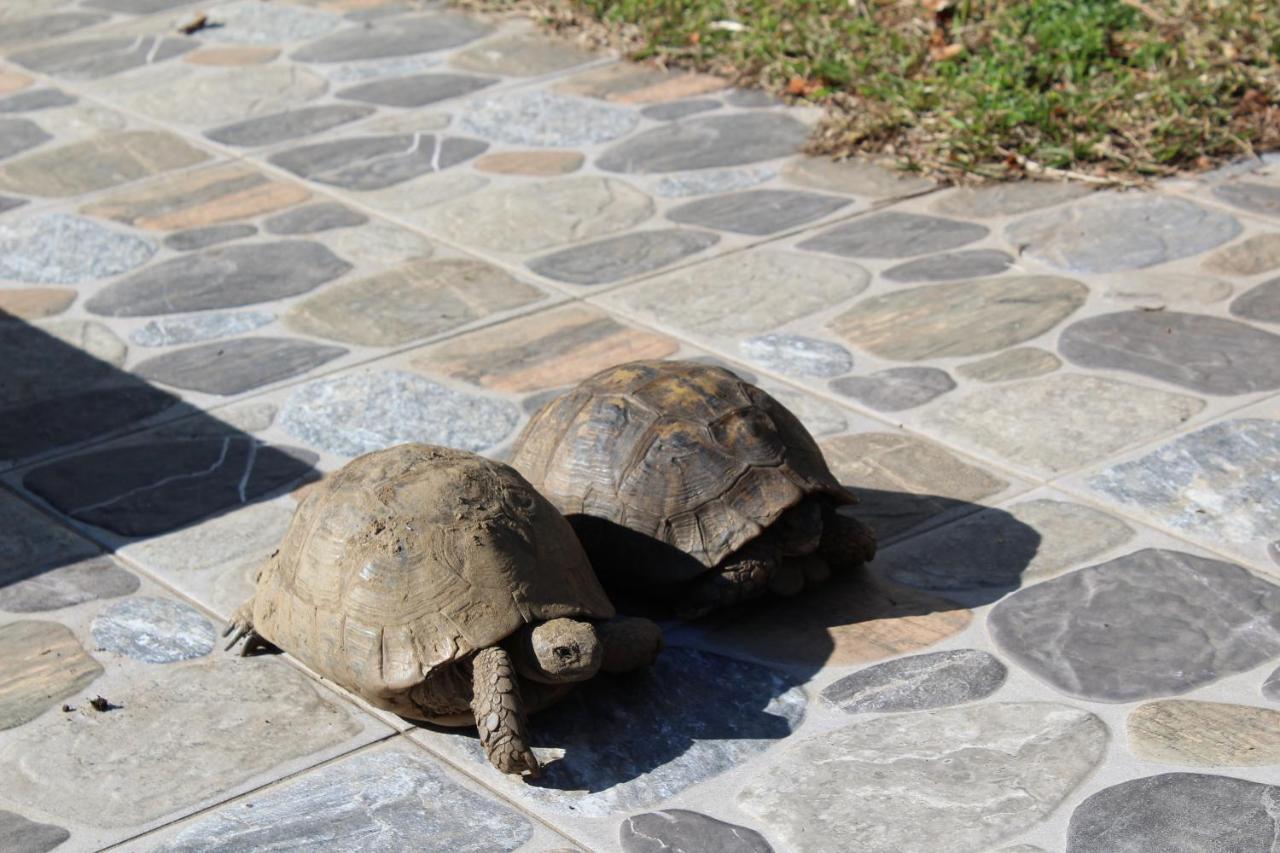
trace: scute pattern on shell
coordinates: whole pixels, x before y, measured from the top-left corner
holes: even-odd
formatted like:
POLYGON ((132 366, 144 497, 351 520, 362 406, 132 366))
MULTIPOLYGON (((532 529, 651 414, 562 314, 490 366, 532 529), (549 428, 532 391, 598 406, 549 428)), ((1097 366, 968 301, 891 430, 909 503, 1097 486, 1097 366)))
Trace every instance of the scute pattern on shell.
POLYGON ((856 501, 833 477, 812 437, 789 411, 765 392, 719 367, 681 361, 639 361, 608 368, 545 405, 531 420, 515 444, 511 462, 566 515, 585 514, 609 520, 679 549, 709 569, 750 541, 806 495, 824 494, 840 505, 856 501))
POLYGON ((407 444, 361 456, 317 486, 301 503, 278 551, 264 563, 254 599, 253 625, 260 634, 330 679, 397 713, 422 717, 406 694, 431 671, 503 640, 524 624, 560 617, 608 618, 615 614, 568 523, 513 468, 466 452, 419 444, 407 444))

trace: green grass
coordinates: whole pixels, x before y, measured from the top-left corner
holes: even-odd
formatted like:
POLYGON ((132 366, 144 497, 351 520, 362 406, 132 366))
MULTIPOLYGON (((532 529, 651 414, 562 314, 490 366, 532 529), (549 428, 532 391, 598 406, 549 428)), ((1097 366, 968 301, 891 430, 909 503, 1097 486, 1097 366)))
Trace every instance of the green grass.
POLYGON ((715 72, 827 106, 829 116, 816 135, 813 148, 838 155, 866 152, 891 155, 904 167, 952 178, 975 174, 1002 177, 1026 171, 1063 170, 1113 177, 1156 176, 1280 146, 1280 0, 824 0, 549 0, 548 18, 579 27, 602 28, 635 57, 715 72))

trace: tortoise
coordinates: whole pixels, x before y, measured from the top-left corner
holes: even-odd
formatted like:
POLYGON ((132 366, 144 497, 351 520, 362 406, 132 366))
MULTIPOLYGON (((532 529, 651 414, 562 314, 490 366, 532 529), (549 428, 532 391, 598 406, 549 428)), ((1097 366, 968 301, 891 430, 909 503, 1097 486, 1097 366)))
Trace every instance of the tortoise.
POLYGON ((358 457, 313 488, 298 507, 279 548, 260 566, 254 595, 237 612, 223 635, 234 633, 228 649, 244 638, 243 655, 273 645, 289 652, 313 670, 377 706, 407 718, 451 726, 476 725, 488 760, 504 773, 538 775, 540 767, 528 744, 525 716, 559 700, 577 683, 604 671, 623 672, 652 664, 662 644, 659 626, 642 618, 618 618, 567 521, 511 467, 464 451, 422 444, 404 444, 358 457))
POLYGON ((606 589, 614 594, 674 603, 679 615, 693 616, 770 591, 786 596, 826 579, 834 569, 856 566, 875 557, 874 532, 838 510, 857 501, 832 475, 815 441, 794 415, 766 392, 718 366, 686 361, 635 361, 602 370, 537 411, 515 442, 510 462, 564 513, 579 535, 606 589))

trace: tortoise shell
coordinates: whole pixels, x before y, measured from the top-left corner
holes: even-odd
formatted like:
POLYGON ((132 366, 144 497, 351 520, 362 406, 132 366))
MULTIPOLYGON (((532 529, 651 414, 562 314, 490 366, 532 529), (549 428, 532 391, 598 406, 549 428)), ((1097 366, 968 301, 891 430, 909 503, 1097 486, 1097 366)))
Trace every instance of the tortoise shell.
POLYGON ((462 451, 421 444, 405 444, 358 457, 314 488, 301 503, 277 552, 264 563, 253 603, 254 630, 323 675, 389 709, 404 712, 396 699, 423 681, 428 672, 500 642, 525 624, 561 617, 610 618, 615 614, 572 530, 564 518, 511 467, 462 451))
POLYGON ((606 369, 539 409, 516 441, 512 463, 573 522, 578 515, 601 519, 672 547, 697 561, 688 571, 699 572, 715 566, 755 537, 806 496, 822 494, 838 505, 857 501, 832 475, 814 439, 793 414, 763 390, 718 367, 683 361, 636 361, 606 369))

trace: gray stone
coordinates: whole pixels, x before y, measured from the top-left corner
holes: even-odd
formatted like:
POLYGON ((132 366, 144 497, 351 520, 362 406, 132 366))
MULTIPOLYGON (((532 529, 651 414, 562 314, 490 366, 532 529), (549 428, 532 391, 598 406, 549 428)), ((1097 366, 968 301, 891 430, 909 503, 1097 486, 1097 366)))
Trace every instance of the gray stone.
POLYGON ((599 58, 597 54, 568 40, 549 37, 545 31, 536 29, 487 40, 450 56, 450 65, 474 72, 526 77, 543 75, 591 62, 599 58))
POLYGON ((1068 695, 1108 702, 1126 702, 1185 693, 1233 674, 1250 670, 1280 653, 1280 589, 1233 564, 1169 550, 1146 549, 1022 589, 997 604, 988 618, 988 628, 1003 652, 1037 676, 1068 695))
POLYGON ((1074 469, 1105 458, 1122 449, 1156 437, 1179 426, 1204 408, 1204 402, 1196 398, 1142 387, 1104 377, 1074 374, 1057 374, 981 389, 961 398, 945 401, 924 416, 932 428, 952 437, 958 437, 998 456, 1036 470, 1056 473, 1074 469))
POLYGON ((165 246, 176 251, 192 251, 251 236, 257 233, 257 227, 243 223, 234 223, 188 229, 170 234, 164 238, 165 246))
POLYGON ((496 78, 463 74, 443 73, 427 73, 368 82, 339 91, 337 97, 374 104, 398 107, 419 107, 472 93, 499 82, 496 78))
POLYGON ((1230 305, 1230 312, 1237 316, 1257 321, 1271 323, 1280 323, 1280 277, 1258 285, 1237 297, 1230 305))
POLYGON ((124 536, 151 536, 187 525, 214 514, 230 511, 297 485, 302 479, 316 476, 312 466, 318 457, 313 452, 285 446, 265 445, 248 436, 237 434, 187 439, 159 439, 153 436, 143 443, 123 444, 60 459, 25 472, 22 485, 65 515, 124 536))
POLYGON ((881 258, 905 258, 958 248, 983 238, 990 232, 985 226, 925 215, 889 211, 858 218, 830 229, 799 244, 798 248, 852 257, 881 258))
POLYGON ((1008 240, 1033 259, 1061 269, 1076 272, 1110 272, 1147 267, 1200 253, 1226 242, 1241 232, 1241 225, 1232 217, 1182 199, 1150 194, 1119 195, 1112 193, 1096 193, 1083 201, 1057 209, 1033 214, 1010 225, 1005 232, 1008 240))
POLYGON ((77 11, 33 16, 0 23, 0 45, 19 45, 55 38, 108 20, 110 15, 94 12, 77 11))
POLYGON ((297 847, 333 850, 409 850, 426 844, 456 853, 483 853, 516 850, 533 836, 533 826, 524 816, 495 800, 476 793, 452 780, 438 765, 410 746, 358 754, 199 818, 156 849, 157 853, 193 853, 215 849, 264 850, 297 847))
POLYGON ((820 695, 824 701, 850 714, 873 712, 880 713, 927 710, 976 701, 992 694, 1002 686, 1008 673, 1006 667, 992 655, 976 649, 959 649, 911 656, 872 666, 840 679, 825 688, 820 695))
POLYGON ((156 252, 156 245, 148 240, 106 228, 91 219, 65 214, 47 214, 0 225, 0 278, 33 283, 73 283, 118 275, 145 264, 156 252))
POLYGON ((901 367, 882 370, 866 376, 850 376, 831 381, 830 387, 837 392, 879 411, 893 412, 920 406, 955 388, 955 383, 945 371, 930 367, 901 367))
POLYGON ((1269 675, 1261 687, 1261 691, 1264 697, 1276 702, 1280 702, 1280 667, 1279 667, 1269 675))
POLYGON ((698 231, 672 228, 636 232, 566 249, 534 259, 527 264, 528 268, 541 275, 560 281, 584 285, 606 284, 660 269, 715 245, 720 240, 717 235, 698 231))
POLYGON ((1092 188, 1082 183, 1058 182, 1053 183, 1026 180, 1006 182, 985 186, 957 188, 942 196, 931 205, 931 210, 940 214, 965 218, 988 218, 1023 214, 1076 199, 1092 192, 1092 188))
POLYGON ((18 853, 44 853, 57 847, 63 843, 70 837, 70 833, 63 828, 55 825, 31 821, 20 815, 6 810, 0 810, 0 848, 18 853))
POLYGON ((654 321, 695 335, 738 340, 798 319, 818 313, 855 296, 866 288, 870 276, 864 269, 848 262, 768 248, 763 248, 721 256, 602 298, 602 302, 632 313, 639 313, 654 321))
POLYGON ((849 342, 882 358, 909 361, 984 354, 1027 341, 1049 330, 1084 304, 1089 292, 1083 284, 1069 279, 1046 276, 1020 276, 1004 278, 906 288, 864 300, 828 323, 832 330, 849 342))
POLYGON ((796 416, 813 436, 819 437, 841 433, 847 429, 848 423, 844 410, 834 404, 828 403, 813 395, 766 383, 762 387, 796 416))
POLYGON ((176 576, 199 572, 232 563, 252 562, 267 555, 279 545, 293 516, 293 511, 277 502, 245 505, 197 524, 131 543, 120 550, 123 555, 152 571, 176 576))
POLYGON ((477 193, 436 207, 427 215, 425 223, 433 233, 470 245, 499 252, 534 252, 573 242, 606 236, 629 228, 649 218, 653 212, 653 202, 647 195, 620 181, 592 176, 579 176, 521 184, 477 193))
POLYGON ((709 850, 724 853, 773 853, 773 849, 760 834, 748 828, 716 819, 700 813, 683 809, 666 809, 632 816, 625 819, 619 827, 619 839, 623 853, 704 853, 709 850))
POLYGON ((0 196, 0 214, 4 213, 27 204, 29 200, 6 196, 0 196))
POLYGON ((684 360, 699 364, 709 365, 725 370, 746 382, 753 384, 758 383, 758 378, 754 373, 739 366, 732 364, 714 356, 705 355, 691 357, 684 360))
POLYGON ((1067 853, 1111 853, 1153 851, 1164 853, 1229 853, 1273 850, 1280 826, 1275 803, 1280 800, 1280 788, 1226 776, 1188 773, 1169 773, 1127 781, 1095 793, 1083 801, 1072 814, 1068 830, 1067 853))
POLYGON ((1136 459, 1112 466, 1089 478, 1089 487, 1114 501, 1135 508, 1183 534, 1215 543, 1225 542, 1238 547, 1258 547, 1276 535, 1275 507, 1280 505, 1280 421, 1254 418, 1226 420, 1177 438, 1136 459))
POLYGON ((1217 251, 1203 262, 1203 267, 1209 271, 1239 276, 1252 276, 1272 271, 1280 267, 1280 233, 1260 233, 1252 236, 1217 251))
POLYGON ((202 413, 193 417, 179 419, 158 427, 153 431, 154 435, 170 438, 179 437, 200 437, 216 435, 223 436, 235 433, 259 433, 272 425, 278 410, 272 402, 251 402, 225 409, 219 408, 216 412, 216 417, 207 416, 202 413))
POLYGON ((169 815, 186 814, 262 775, 308 758, 314 764, 318 756, 354 739, 363 729, 352 711, 320 692, 308 676, 271 656, 242 659, 230 656, 215 657, 167 669, 161 682, 143 681, 107 696, 122 709, 100 714, 85 709, 75 715, 47 717, 7 737, 0 747, 0 770, 6 780, 6 800, 18 806, 53 810, 72 821, 97 827, 131 827, 169 815))
POLYGON ((333 63, 419 54, 459 46, 486 34, 490 27, 473 17, 455 14, 432 14, 369 22, 365 26, 346 29, 321 38, 293 52, 291 58, 300 62, 333 63))
POLYGON ((611 141, 632 132, 640 120, 635 110, 594 100, 560 95, 540 90, 528 90, 470 101, 460 117, 460 125, 463 130, 483 138, 515 145, 546 147, 571 147, 611 141))
POLYGON ((1273 368, 1280 360, 1280 336, 1244 324, 1216 317, 1168 311, 1156 312, 1137 311, 1107 314, 1078 321, 1063 330, 1058 349, 1068 360, 1086 367, 1128 371, 1201 392, 1220 395, 1243 394, 1280 388, 1280 372, 1273 368))
POLYGON ((694 99, 650 105, 641 110, 641 115, 647 118, 658 121, 674 121, 693 115, 718 109, 723 105, 714 99, 694 99))
POLYGON ((339 104, 302 107, 248 119, 208 130, 204 135, 214 141, 233 146, 246 147, 271 145, 319 133, 372 115, 376 110, 370 106, 339 104))
POLYGON ((116 12, 122 12, 130 14, 143 15, 161 11, 180 6, 186 5, 186 0, 87 0, 85 5, 116 12))
POLYGON ((419 176, 441 171, 470 159, 487 150, 488 144, 477 140, 455 137, 438 137, 433 134, 406 134, 355 137, 313 144, 272 155, 268 161, 301 177, 348 189, 366 191, 386 188, 419 176))
POLYGON ((1009 269, 1014 263, 1014 258, 1003 251, 987 249, 975 249, 935 255, 899 264, 884 271, 881 276, 891 282, 902 283, 942 281, 996 275, 1009 269))
POLYGON ((754 190, 693 201, 674 208, 665 214, 671 221, 757 236, 762 236, 797 227, 828 215, 851 203, 846 198, 791 190, 765 189, 754 190))
POLYGON ((188 52, 199 44, 193 39, 142 35, 101 38, 42 46, 10 54, 8 59, 28 69, 67 79, 94 79, 106 77, 146 65, 163 62, 188 52))
MULTIPOLYGON (((86 687, 104 672, 101 665, 87 653, 73 633, 64 625, 51 621, 23 620, 0 625, 0 731, 11 729, 36 719, 62 699, 86 687)), ((12 803, 11 782, 6 780, 6 800, 12 803)))
POLYGON ((365 224, 369 221, 367 216, 339 203, 333 202, 322 202, 291 209, 265 219, 264 228, 268 233, 279 235, 302 235, 342 228, 347 228, 365 224))
POLYGON ((0 574, 0 610, 23 613, 38 612, 63 608, 90 601, 127 595, 137 590, 141 582, 137 577, 116 565, 109 557, 99 556, 57 567, 40 570, 39 565, 19 566, 10 564, 0 574))
POLYGON ((694 785, 739 766, 791 734, 801 722, 806 704, 803 690, 790 679, 764 667, 683 648, 668 648, 659 656, 650 674, 640 677, 597 676, 587 689, 576 690, 549 713, 538 716, 531 727, 535 753, 544 760, 543 784, 526 786, 489 768, 476 739, 454 744, 484 775, 523 800, 532 801, 560 813, 593 818, 653 807, 694 785), (549 750, 563 751, 564 760, 549 762, 549 750))
POLYGON ((1236 207, 1255 213, 1276 216, 1280 216, 1280 188, 1264 184, 1249 182, 1233 182, 1220 185, 1214 188, 1213 193, 1216 197, 1236 207))
POLYGON ((251 331, 274 322, 275 314, 263 311, 238 312, 198 314, 185 317, 178 316, 155 319, 130 333, 130 341, 140 346, 157 347, 196 343, 229 337, 251 331))
POLYGON ((978 853, 1045 820, 1094 769, 1104 756, 1107 728, 1097 717, 1084 711, 1048 702, 980 704, 860 721, 788 749, 739 792, 737 803, 798 852, 842 850, 851 853, 978 853))
POLYGON ((416 374, 400 371, 354 373, 310 382, 294 390, 282 409, 280 424, 286 432, 313 445, 342 456, 354 456, 403 442, 420 441, 479 452, 500 443, 511 433, 520 417, 517 407, 505 401, 456 391, 416 374))
POLYGON ((88 301, 87 309, 96 314, 112 316, 146 316, 247 305, 304 293, 349 271, 352 267, 319 243, 306 241, 283 241, 219 247, 166 261, 107 286, 88 301))
POLYGON ((1041 499, 1020 503, 1006 509, 987 508, 952 523, 924 533, 888 549, 883 556, 884 570, 893 581, 936 592, 956 601, 973 606, 986 603, 1026 584, 1061 574, 1133 539, 1134 530, 1119 519, 1080 504, 1041 499))
POLYGON ((785 113, 747 113, 732 115, 713 115, 669 124, 648 130, 615 145, 598 158, 596 165, 604 171, 647 174, 750 164, 787 156, 797 152, 809 135, 809 128, 785 113))
POLYGON ((190 605, 169 599, 149 597, 129 598, 104 608, 92 621, 90 629, 94 641, 101 649, 149 663, 166 663, 203 657, 212 651, 215 640, 214 626, 190 605))
POLYGON ((955 369, 959 375, 981 382, 989 383, 1036 377, 1050 373, 1058 369, 1062 363, 1053 353, 1034 347, 1017 347, 998 353, 987 358, 961 365, 955 369))
POLYGON ((1129 272, 1110 276, 1105 293, 1108 298, 1137 304, 1145 310, 1162 310, 1171 305, 1181 304, 1196 305, 1212 304, 1228 298, 1233 292, 1232 285, 1218 279, 1198 274, 1181 274, 1165 272, 1129 272))
POLYGON ((189 73, 143 89, 123 100, 124 106, 158 121, 192 125, 198 127, 217 126, 286 111, 318 98, 328 90, 328 83, 324 78, 301 66, 268 64, 215 69, 202 73, 189 73))
MULTIPOLYGON (((437 67, 440 63, 439 57, 424 55, 409 55, 377 59, 359 60, 352 62, 323 65, 315 69, 334 83, 356 83, 374 79, 420 73, 437 67)), ((424 120, 431 117, 423 115, 424 120)))
POLYGON ((145 379, 174 387, 227 396, 240 393, 307 372, 347 353, 347 348, 294 339, 267 337, 246 337, 223 342, 206 343, 152 357, 134 366, 133 372, 145 379))
POLYGON ((683 197, 725 192, 748 188, 770 180, 778 175, 775 169, 759 166, 734 169, 711 169, 669 174, 653 182, 652 187, 654 194, 664 197, 683 197))
POLYGON ((771 370, 790 376, 827 378, 840 375, 852 369, 853 358, 846 348, 828 341, 794 334, 767 334, 743 341, 740 345, 741 351, 750 359, 771 370))
POLYGON ((902 198, 920 194, 934 189, 937 185, 931 180, 863 159, 853 158, 837 161, 824 156, 794 158, 784 169, 784 175, 790 182, 827 191, 837 191, 879 199, 902 198))
MULTIPOLYGON (((53 88, 24 91, 0 100, 0 113, 7 113, 26 112, 66 106, 76 103, 77 99, 53 88)), ((7 138, 8 134, 0 128, 0 136, 7 138)))
POLYGON ((211 13, 211 20, 217 25, 200 31, 199 38, 203 41, 221 43, 274 45, 312 39, 326 35, 343 25, 342 20, 335 15, 294 5, 282 5, 251 0, 221 4, 211 13))
POLYGON ((39 125, 25 118, 0 118, 0 159, 14 155, 54 139, 50 134, 46 133, 39 125))
POLYGON ((734 106, 745 108, 761 108, 779 106, 783 105, 783 101, 770 93, 757 89, 732 89, 725 98, 726 102, 734 106))

